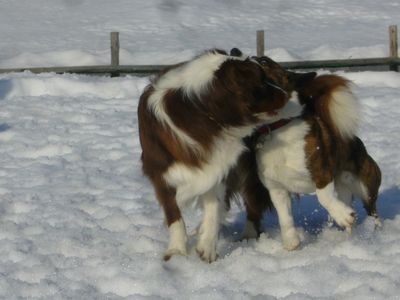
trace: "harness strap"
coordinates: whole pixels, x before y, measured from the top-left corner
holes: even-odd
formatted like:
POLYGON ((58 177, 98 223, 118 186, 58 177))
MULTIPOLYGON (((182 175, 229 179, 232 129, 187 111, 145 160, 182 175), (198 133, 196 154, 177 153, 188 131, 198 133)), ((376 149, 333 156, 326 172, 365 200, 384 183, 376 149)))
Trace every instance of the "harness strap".
POLYGON ((282 119, 270 124, 267 124, 263 125, 257 129, 257 133, 261 134, 270 134, 271 132, 284 126, 291 122, 294 118, 289 118, 287 119, 282 119))
POLYGON ((258 149, 262 148, 266 140, 271 137, 270 135, 273 131, 278 129, 290 123, 294 118, 289 118, 287 119, 282 119, 270 124, 267 124, 263 125, 256 130, 254 135, 253 136, 253 146, 257 149, 258 149))

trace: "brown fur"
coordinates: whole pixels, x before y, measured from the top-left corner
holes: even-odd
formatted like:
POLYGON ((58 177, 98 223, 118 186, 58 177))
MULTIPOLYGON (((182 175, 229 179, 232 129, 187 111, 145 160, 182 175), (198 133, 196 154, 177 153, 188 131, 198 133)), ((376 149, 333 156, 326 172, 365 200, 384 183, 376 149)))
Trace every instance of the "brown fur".
POLYGON ((311 131, 306 137, 306 141, 305 150, 308 164, 307 166, 315 183, 317 188, 322 188, 337 178, 342 172, 346 171, 351 173, 363 183, 367 189, 368 195, 364 196, 357 191, 353 191, 354 194, 361 198, 369 216, 377 216, 376 205, 379 187, 381 182, 381 173, 378 165, 367 152, 365 147, 361 140, 357 137, 343 140, 334 135, 331 135, 329 130, 326 125, 315 117, 311 117, 307 120, 311 125, 311 131), (317 152, 315 147, 319 147, 317 152))
POLYGON ((329 111, 330 94, 341 88, 349 88, 350 82, 342 77, 335 75, 323 75, 317 77, 311 82, 305 85, 298 87, 300 99, 306 103, 305 118, 311 127, 310 133, 306 137, 306 142, 305 151, 308 158, 308 167, 317 188, 321 188, 325 186, 342 172, 346 171, 351 173, 356 177, 367 187, 369 195, 366 197, 361 197, 369 215, 372 215, 372 211, 376 212, 375 204, 381 180, 381 175, 379 167, 376 163, 368 154, 364 145, 360 139, 356 136, 349 138, 341 136, 331 118, 329 111), (318 146, 319 151, 315 151, 318 146))

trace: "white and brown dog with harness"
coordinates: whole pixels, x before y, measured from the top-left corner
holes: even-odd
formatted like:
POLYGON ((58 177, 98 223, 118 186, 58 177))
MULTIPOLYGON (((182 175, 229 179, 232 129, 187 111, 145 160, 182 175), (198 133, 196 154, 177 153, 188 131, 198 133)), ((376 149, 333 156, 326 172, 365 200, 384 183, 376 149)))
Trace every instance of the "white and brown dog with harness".
MULTIPOLYGON (((316 193, 319 201, 338 225, 350 232, 356 216, 352 206, 353 195, 361 198, 368 215, 373 217, 378 227, 380 223, 376 208, 376 202, 381 181, 381 173, 377 164, 367 152, 363 143, 356 135, 361 113, 359 103, 351 89, 351 83, 342 77, 335 75, 322 75, 316 77, 316 73, 298 74, 286 71, 279 65, 267 57, 255 58, 280 88, 290 93, 292 98, 296 96, 304 107, 302 113, 293 118, 284 119, 256 131, 247 143, 251 151, 242 157, 237 173, 246 174, 242 187, 248 215, 244 234, 245 238, 257 237, 260 232, 260 222, 263 212, 271 207, 271 201, 278 215, 284 247, 289 250, 296 249, 301 243, 295 228, 291 208, 291 193, 316 193), (258 177, 254 174, 257 169, 258 177)), ((235 180, 230 180, 231 194, 235 192, 235 180)))

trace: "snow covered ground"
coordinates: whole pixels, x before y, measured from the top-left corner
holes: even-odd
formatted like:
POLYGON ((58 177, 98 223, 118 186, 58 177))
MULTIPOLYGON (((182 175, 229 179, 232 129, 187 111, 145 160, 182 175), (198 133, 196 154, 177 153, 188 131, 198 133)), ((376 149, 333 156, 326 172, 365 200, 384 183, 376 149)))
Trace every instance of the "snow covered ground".
MULTIPOLYGON (((266 232, 258 241, 238 242, 245 218, 242 208, 234 207, 222 231, 218 245, 219 261, 209 265, 201 261, 193 251, 194 237, 190 237, 191 252, 188 258, 174 257, 168 263, 161 260, 168 240, 162 214, 150 185, 141 172, 136 110, 138 98, 149 79, 136 77, 113 78, 47 74, 35 75, 29 73, 0 75, 0 299, 230 299, 398 299, 400 292, 400 122, 400 74, 391 72, 361 72, 357 73, 340 73, 353 81, 364 108, 364 122, 359 134, 384 173, 378 204, 384 227, 377 232, 357 201, 358 223, 351 237, 335 227, 326 227, 326 213, 312 196, 305 196, 294 204, 296 223, 303 240, 301 249, 289 253, 282 248, 276 215, 268 215, 263 224, 266 232)), ((266 28, 268 52, 277 59, 386 56, 387 25, 398 22, 399 1, 325 1, 321 0, 289 1, 177 1, 29 0, 8 1, 0 0, 0 67, 94 64, 108 62, 108 33, 114 30, 121 31, 122 63, 170 63, 188 58, 205 48, 217 46, 227 49, 235 45, 254 54, 254 31, 266 28)), ((200 212, 194 209, 185 212, 189 232, 193 232, 200 219, 200 212)))

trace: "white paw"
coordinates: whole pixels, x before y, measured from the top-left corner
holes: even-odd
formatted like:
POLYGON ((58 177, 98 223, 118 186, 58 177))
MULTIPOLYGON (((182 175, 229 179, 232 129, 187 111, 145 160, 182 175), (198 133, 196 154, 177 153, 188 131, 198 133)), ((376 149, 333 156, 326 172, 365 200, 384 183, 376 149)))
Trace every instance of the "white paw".
POLYGON ((354 210, 341 202, 337 202, 330 210, 329 213, 338 225, 345 228, 348 232, 351 232, 351 228, 354 223, 356 219, 356 214, 354 210))
POLYGON ((378 216, 374 216, 373 219, 374 217, 375 230, 380 229, 382 229, 383 226, 381 221, 378 216))
POLYGON ((183 248, 182 249, 172 248, 173 249, 168 249, 164 254, 164 258, 163 256, 164 261, 168 261, 172 256, 176 255, 187 256, 187 250, 183 248))
POLYGON ((198 245, 197 243, 196 251, 201 259, 206 262, 210 263, 215 261, 218 257, 216 251, 216 241, 212 240, 199 240, 198 245))
POLYGON ((297 249, 300 245, 300 239, 297 232, 295 228, 291 228, 291 229, 284 231, 282 231, 282 233, 283 245, 285 249, 291 251, 297 249))

